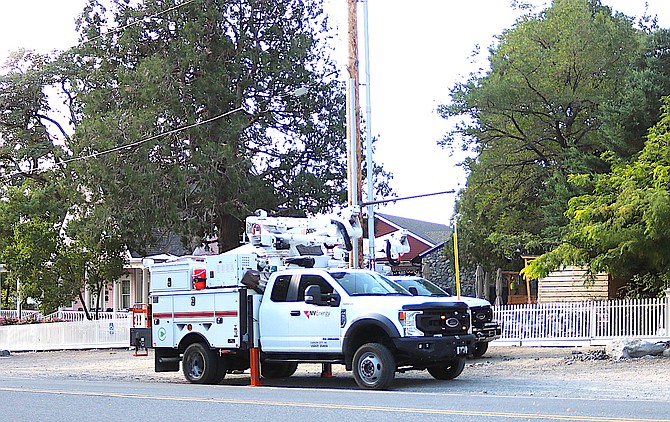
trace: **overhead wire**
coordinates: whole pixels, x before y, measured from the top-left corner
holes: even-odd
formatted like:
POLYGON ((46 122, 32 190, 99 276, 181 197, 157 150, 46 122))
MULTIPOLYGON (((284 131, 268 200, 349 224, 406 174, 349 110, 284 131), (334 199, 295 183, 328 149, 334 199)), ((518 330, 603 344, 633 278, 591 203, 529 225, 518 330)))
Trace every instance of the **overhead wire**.
MULTIPOLYGON (((223 118, 236 112, 244 110, 242 106, 208 119, 189 125, 181 127, 165 132, 128 144, 86 155, 72 158, 54 163, 50 166, 45 168, 32 169, 28 171, 16 171, 1 176, 0 179, 7 180, 18 175, 33 174, 37 174, 51 170, 55 167, 64 165, 69 163, 97 157, 106 154, 131 148, 161 137, 167 136, 176 133, 223 118)), ((120 32, 130 27, 143 22, 147 19, 151 19, 195 2, 197 0, 184 0, 186 1, 161 11, 144 17, 128 24, 112 29, 108 32, 79 42, 75 47, 81 46, 108 35, 120 32)))
POLYGON ((56 164, 60 165, 91 158, 93 158, 110 153, 127 149, 137 146, 155 139, 173 134, 195 127, 206 124, 230 115, 239 111, 243 111, 244 107, 239 107, 229 111, 208 119, 185 126, 184 126, 165 132, 128 144, 90 154, 61 161, 56 164))
MULTIPOLYGON (((240 111, 245 111, 244 106, 234 109, 205 120, 154 135, 138 141, 105 150, 52 163, 49 167, 38 168, 25 171, 16 171, 0 176, 0 180, 8 180, 13 177, 19 175, 39 174, 70 163, 97 157, 111 153, 128 149, 159 138, 170 135, 220 119, 240 111)), ((185 0, 184 2, 164 10, 145 17, 129 24, 110 30, 110 33, 114 33, 119 32, 142 22, 146 19, 154 18, 194 2, 197 0, 185 0)), ((296 96, 303 96, 307 91, 307 87, 301 87, 289 95, 296 96)), ((76 45, 79 46, 86 44, 109 34, 107 33, 82 41, 76 45)))
POLYGON ((122 145, 106 150, 100 151, 86 155, 76 157, 64 160, 54 163, 49 167, 36 169, 28 171, 18 171, 3 175, 2 179, 6 180, 18 175, 33 174, 37 174, 51 170, 55 167, 62 166, 74 162, 94 158, 111 153, 124 150, 129 149, 150 141, 202 125, 206 124, 233 114, 240 111, 244 111, 244 107, 239 107, 205 120, 157 134, 141 140, 128 144, 122 145))

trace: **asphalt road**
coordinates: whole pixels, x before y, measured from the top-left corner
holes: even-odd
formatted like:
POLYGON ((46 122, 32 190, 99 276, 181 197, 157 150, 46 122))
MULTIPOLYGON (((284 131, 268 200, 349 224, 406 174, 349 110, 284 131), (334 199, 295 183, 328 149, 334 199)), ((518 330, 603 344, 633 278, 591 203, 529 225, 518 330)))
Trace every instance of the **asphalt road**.
MULTIPOLYGON (((275 382, 276 386, 250 387, 242 379, 215 386, 204 386, 181 383, 131 382, 116 380, 98 381, 42 377, 36 378, 0 375, 0 419, 10 421, 121 420, 130 421, 202 421, 206 420, 311 421, 393 421, 400 420, 443 421, 447 420, 472 421, 545 420, 578 421, 670 421, 670 403, 667 399, 647 400, 605 397, 594 394, 583 396, 583 392, 555 396, 528 394, 490 394, 473 385, 477 380, 461 379, 442 381, 420 378, 398 379, 393 391, 376 392, 357 390, 352 378, 344 376, 328 379, 296 377, 275 382)), ((545 391, 552 383, 528 378, 523 386, 524 391, 545 391)), ((521 387, 519 379, 514 379, 510 388, 521 387)))

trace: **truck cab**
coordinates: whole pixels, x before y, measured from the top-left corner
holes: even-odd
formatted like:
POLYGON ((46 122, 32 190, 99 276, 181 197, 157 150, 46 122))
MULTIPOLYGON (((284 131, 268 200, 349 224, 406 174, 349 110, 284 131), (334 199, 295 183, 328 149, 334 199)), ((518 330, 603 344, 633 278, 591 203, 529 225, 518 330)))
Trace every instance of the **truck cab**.
POLYGON ((440 303, 413 296, 382 275, 368 270, 314 268, 281 271, 270 278, 259 307, 258 315, 262 365, 266 362, 278 365, 294 362, 315 362, 344 364, 348 370, 353 370, 356 381, 363 388, 384 389, 391 383, 395 372, 413 369, 427 369, 435 378, 448 379, 457 377, 463 369, 465 358, 474 348, 474 338, 470 326, 470 315, 466 304, 458 302, 440 303))

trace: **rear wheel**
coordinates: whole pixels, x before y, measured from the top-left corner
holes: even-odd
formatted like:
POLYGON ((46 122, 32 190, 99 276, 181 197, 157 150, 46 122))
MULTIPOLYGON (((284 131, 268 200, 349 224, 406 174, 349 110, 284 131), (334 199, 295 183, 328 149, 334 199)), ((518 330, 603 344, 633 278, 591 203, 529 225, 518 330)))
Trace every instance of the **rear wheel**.
POLYGON ((218 382, 223 378, 216 380, 218 372, 218 359, 215 352, 202 343, 193 343, 187 347, 184 353, 182 362, 183 372, 185 377, 189 382, 197 384, 208 384, 218 382))
POLYGON ((213 384, 217 384, 221 382, 225 377, 230 365, 229 364, 226 356, 221 356, 221 355, 217 357, 217 364, 216 375, 213 377, 212 382, 213 384))
POLYGON ((443 380, 448 380, 453 379, 459 376, 462 372, 465 366, 466 358, 462 357, 463 358, 457 358, 445 363, 439 365, 433 366, 427 368, 428 372, 436 379, 443 380))
POLYGON ((297 368, 297 362, 265 362, 261 364, 261 375, 265 378, 272 379, 285 378, 289 377, 294 374, 297 368))
POLYGON ((375 343, 368 343, 361 346, 355 353, 353 357, 353 374, 357 384, 362 388, 367 389, 382 390, 386 389, 390 386, 394 379, 396 369, 396 363, 394 357, 387 347, 381 344, 375 343))
POLYGON ((473 351, 472 356, 476 358, 482 357, 486 352, 488 348, 488 342, 483 342, 479 343, 475 343, 475 346, 473 351))

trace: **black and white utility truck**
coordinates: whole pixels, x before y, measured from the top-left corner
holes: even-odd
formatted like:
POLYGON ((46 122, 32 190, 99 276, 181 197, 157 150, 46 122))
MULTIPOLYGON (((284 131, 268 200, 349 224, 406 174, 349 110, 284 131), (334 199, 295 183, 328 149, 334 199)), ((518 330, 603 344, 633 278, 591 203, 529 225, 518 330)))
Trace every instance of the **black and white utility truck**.
POLYGON ((459 297, 453 296, 440 287, 425 278, 417 276, 389 276, 389 278, 397 283, 414 295, 430 297, 436 300, 444 300, 448 302, 464 302, 469 306, 472 319, 472 331, 476 339, 475 347, 472 353, 472 357, 481 357, 486 353, 490 342, 501 337, 501 325, 493 319, 493 310, 490 302, 484 299, 474 297, 462 296, 459 297))
POLYGON ((151 265, 151 291, 145 326, 131 329, 131 345, 143 342, 154 349, 156 372, 178 371, 181 365, 185 378, 191 383, 210 384, 221 382, 228 372, 250 369, 253 386, 255 373, 268 379, 290 377, 300 363, 340 364, 352 371, 357 384, 364 389, 388 389, 394 380, 395 373, 410 370, 426 370, 436 379, 447 380, 460 376, 467 356, 473 352, 475 343, 468 306, 462 302, 446 302, 412 295, 375 271, 349 268, 344 258, 353 241, 362 235, 358 212, 354 208, 335 218, 270 217, 262 211, 246 219, 246 244, 229 252, 212 256, 191 256, 151 265))

